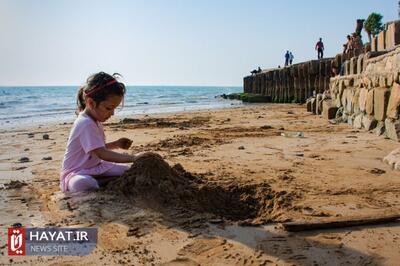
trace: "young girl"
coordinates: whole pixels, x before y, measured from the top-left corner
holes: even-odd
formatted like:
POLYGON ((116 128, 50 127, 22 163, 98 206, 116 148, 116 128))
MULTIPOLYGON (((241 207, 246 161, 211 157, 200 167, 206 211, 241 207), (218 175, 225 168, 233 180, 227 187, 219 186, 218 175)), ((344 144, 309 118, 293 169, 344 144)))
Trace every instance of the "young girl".
POLYGON ((125 91, 125 85, 116 80, 116 74, 112 75, 102 72, 89 76, 86 84, 80 88, 77 96, 78 116, 74 123, 70 133, 60 175, 60 187, 63 192, 69 191, 72 192, 85 191, 99 188, 99 183, 106 180, 120 175, 129 168, 127 165, 121 165, 116 163, 126 163, 133 162, 140 154, 133 155, 121 154, 111 150, 116 148, 128 149, 132 143, 131 139, 121 138, 113 142, 105 143, 105 137, 103 128, 101 123, 110 118, 114 113, 115 108, 120 105, 124 97, 125 91))

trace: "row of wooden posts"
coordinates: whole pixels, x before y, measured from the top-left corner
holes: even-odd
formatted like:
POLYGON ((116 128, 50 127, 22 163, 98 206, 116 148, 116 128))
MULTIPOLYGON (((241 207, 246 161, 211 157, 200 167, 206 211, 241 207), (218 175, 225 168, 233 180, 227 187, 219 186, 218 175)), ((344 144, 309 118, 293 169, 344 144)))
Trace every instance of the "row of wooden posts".
POLYGON ((263 95, 270 99, 271 102, 289 103, 290 102, 305 102, 306 99, 316 93, 321 93, 330 88, 329 87, 330 78, 332 75, 332 67, 334 63, 334 58, 326 58, 328 59, 314 60, 293 65, 288 67, 265 70, 260 73, 244 77, 244 92, 247 93, 263 95))

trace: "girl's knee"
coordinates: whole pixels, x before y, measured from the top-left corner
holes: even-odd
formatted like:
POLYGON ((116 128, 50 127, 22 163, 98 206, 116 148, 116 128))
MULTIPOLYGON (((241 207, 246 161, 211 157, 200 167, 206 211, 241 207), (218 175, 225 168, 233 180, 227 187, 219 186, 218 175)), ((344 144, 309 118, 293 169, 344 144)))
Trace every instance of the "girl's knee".
POLYGON ((99 188, 99 185, 97 181, 92 177, 90 176, 78 175, 71 178, 68 183, 68 190, 71 192, 80 192, 93 190, 99 188))

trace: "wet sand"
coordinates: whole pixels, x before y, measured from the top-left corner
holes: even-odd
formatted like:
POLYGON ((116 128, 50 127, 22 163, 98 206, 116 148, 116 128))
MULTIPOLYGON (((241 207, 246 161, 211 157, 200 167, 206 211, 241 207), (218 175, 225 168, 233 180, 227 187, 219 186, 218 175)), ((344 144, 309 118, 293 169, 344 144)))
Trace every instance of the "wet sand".
POLYGON ((283 265, 396 265, 400 259, 400 223, 292 233, 285 232, 279 226, 279 222, 305 220, 311 221, 360 216, 374 217, 382 214, 400 213, 400 172, 394 171, 381 159, 399 145, 398 143, 361 130, 356 130, 345 124, 334 125, 319 117, 306 113, 305 106, 262 104, 231 109, 132 117, 121 121, 113 120, 105 125, 107 140, 111 141, 121 137, 133 138, 133 146, 126 152, 152 151, 158 153, 171 167, 177 163, 186 171, 203 182, 200 191, 210 183, 214 189, 208 189, 199 202, 202 208, 194 208, 176 201, 161 202, 156 195, 145 197, 105 188, 97 192, 64 195, 59 190, 58 174, 71 124, 51 125, 2 132, 0 139, 0 187, 0 226, 0 263, 83 265, 131 264, 136 265, 283 265), (19 222, 25 227, 85 227, 90 226, 99 228, 99 240, 96 250, 87 257, 7 257, 6 229, 19 222), (244 202, 248 205, 264 207, 246 217, 235 202, 244 202), (231 199, 222 196, 224 204, 218 205, 218 200, 212 200, 214 209, 203 199, 221 199, 221 193, 238 195, 231 199), (241 213, 238 217, 227 214, 228 200, 232 200, 232 213, 241 213), (48 134, 50 139, 44 139, 43 134, 48 134), (10 180, 23 182, 10 184, 10 180), (299 136, 296 132, 302 132, 304 137, 299 136), (223 212, 218 206, 225 206, 223 212))

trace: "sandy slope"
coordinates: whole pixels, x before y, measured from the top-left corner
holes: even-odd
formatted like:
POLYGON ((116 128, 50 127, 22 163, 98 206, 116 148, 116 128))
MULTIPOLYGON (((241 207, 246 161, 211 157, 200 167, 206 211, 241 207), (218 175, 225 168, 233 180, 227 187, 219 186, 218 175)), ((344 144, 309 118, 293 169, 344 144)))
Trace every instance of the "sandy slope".
POLYGON ((129 153, 147 150, 159 153, 171 166, 177 163, 208 182, 233 182, 240 185, 266 182, 274 195, 291 195, 273 197, 269 219, 273 222, 262 226, 239 226, 251 222, 244 219, 234 222, 222 215, 189 211, 183 206, 163 206, 159 201, 115 193, 107 190, 77 195, 63 195, 58 189, 58 173, 71 124, 2 132, 0 139, 0 184, 8 184, 10 180, 24 181, 27 185, 20 188, 0 189, 1 206, 0 211, 0 263, 91 265, 123 263, 137 265, 156 265, 164 262, 170 265, 329 265, 396 265, 400 260, 400 223, 297 233, 288 233, 280 229, 277 222, 292 220, 320 220, 361 215, 374 216, 384 213, 400 213, 400 173, 393 171, 381 159, 399 144, 367 132, 354 130, 345 124, 333 125, 318 117, 306 113, 304 106, 268 104, 233 109, 134 117, 138 119, 121 123, 112 120, 105 128, 108 141, 124 136, 132 138, 135 142, 129 153), (96 250, 88 257, 7 257, 6 229, 15 223, 20 223, 24 226, 47 226, 74 227, 93 226, 99 228, 99 242, 96 250), (304 132, 304 138, 281 136, 287 132, 304 132), (28 157, 30 162, 20 163, 20 157, 28 157), (42 139, 46 132, 51 139, 42 139), (41 160, 50 155, 52 160, 41 160))

